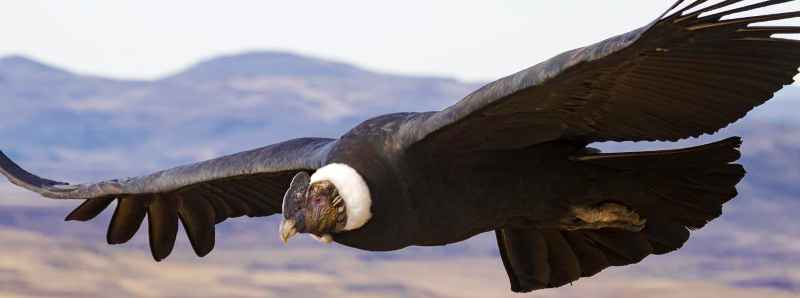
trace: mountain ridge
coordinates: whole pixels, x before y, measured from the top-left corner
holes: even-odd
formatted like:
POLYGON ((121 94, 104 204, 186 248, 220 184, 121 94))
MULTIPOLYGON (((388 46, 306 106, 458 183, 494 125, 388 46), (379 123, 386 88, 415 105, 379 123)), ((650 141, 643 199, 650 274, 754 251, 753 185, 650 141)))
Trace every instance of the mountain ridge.
POLYGON ((446 76, 417 75, 399 74, 373 70, 349 63, 309 55, 299 54, 291 51, 273 50, 252 50, 209 57, 187 65, 175 72, 162 75, 152 79, 142 79, 112 78, 97 74, 75 72, 66 67, 46 63, 35 57, 22 54, 11 54, 0 56, 0 72, 10 69, 14 66, 36 68, 40 70, 66 74, 77 77, 92 77, 115 81, 136 82, 147 82, 174 81, 188 78, 195 79, 203 78, 209 80, 212 70, 222 70, 222 74, 237 76, 298 76, 303 75, 324 76, 347 75, 381 75, 399 77, 454 81, 467 84, 479 84, 480 82, 464 80, 446 76))

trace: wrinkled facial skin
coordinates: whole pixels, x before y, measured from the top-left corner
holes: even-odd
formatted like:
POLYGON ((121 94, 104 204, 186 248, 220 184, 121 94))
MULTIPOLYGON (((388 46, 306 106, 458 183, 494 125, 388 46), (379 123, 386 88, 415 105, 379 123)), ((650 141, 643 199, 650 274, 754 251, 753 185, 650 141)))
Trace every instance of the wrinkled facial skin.
POLYGON ((307 174, 302 173, 293 178, 292 185, 284 198, 284 220, 281 224, 280 229, 281 238, 285 243, 293 236, 298 233, 309 233, 314 235, 325 242, 329 242, 332 238, 331 234, 342 231, 346 222, 345 205, 335 186, 328 181, 318 181, 308 186, 307 174))
POLYGON ((322 236, 336 232, 340 212, 344 211, 344 204, 335 186, 331 183, 327 181, 321 181, 311 185, 308 191, 306 208, 303 209, 305 220, 305 228, 306 232, 311 233, 317 236, 322 236))

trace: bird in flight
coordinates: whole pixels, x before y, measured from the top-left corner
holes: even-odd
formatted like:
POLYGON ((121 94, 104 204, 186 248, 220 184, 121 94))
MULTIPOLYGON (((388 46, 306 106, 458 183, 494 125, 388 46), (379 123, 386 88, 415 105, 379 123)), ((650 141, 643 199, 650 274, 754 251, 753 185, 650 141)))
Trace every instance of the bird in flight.
POLYGON ((83 200, 65 219, 88 222, 116 200, 116 207, 107 232, 108 244, 128 242, 147 217, 150 251, 157 262, 170 255, 181 222, 198 257, 207 255, 215 245, 215 224, 239 216, 258 217, 282 213, 280 236, 284 242, 298 233, 307 233, 324 242, 333 242, 368 251, 389 251, 411 246, 436 246, 462 241, 480 233, 494 231, 502 263, 515 293, 557 287, 594 275, 608 267, 633 264, 652 254, 664 254, 680 248, 694 231, 721 215, 722 205, 737 195, 736 186, 746 173, 738 161, 741 140, 735 137, 697 147, 664 151, 605 153, 587 146, 596 141, 673 141, 713 133, 739 119, 793 80, 800 65, 800 42, 774 35, 800 33, 800 27, 757 23, 800 17, 800 12, 793 11, 741 17, 733 15, 792 1, 772 0, 737 6, 741 0, 709 1, 680 1, 645 27, 561 54, 508 77, 489 83, 448 108, 436 112, 386 114, 365 121, 336 139, 302 138, 138 177, 75 185, 44 179, 25 171, 0 152, 0 171, 13 183, 49 198, 83 200))

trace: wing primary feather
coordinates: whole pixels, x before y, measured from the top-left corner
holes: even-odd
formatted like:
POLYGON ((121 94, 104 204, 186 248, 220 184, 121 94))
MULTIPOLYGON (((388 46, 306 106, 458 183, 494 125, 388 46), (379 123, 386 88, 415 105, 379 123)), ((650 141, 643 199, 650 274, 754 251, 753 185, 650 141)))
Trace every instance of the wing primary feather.
POLYGON ((670 14, 670 13, 686 1, 684 0, 678 0, 657 19, 660 20, 661 20, 665 18, 665 16, 671 16, 680 12, 680 10, 674 13, 670 14))
POLYGON ((746 24, 779 20, 800 17, 800 10, 791 12, 772 14, 757 16, 739 18, 726 20, 717 22, 707 23, 703 23, 687 27, 687 30, 692 31, 701 30, 720 27, 726 26, 730 26, 746 24))
MULTIPOLYGON (((702 19, 709 19, 718 20, 725 16, 737 13, 753 10, 760 8, 779 4, 794 1, 796 0, 770 0, 741 7, 721 12, 709 15, 702 17, 702 19)), ((709 9, 704 11, 710 11, 713 9, 709 9)))
POLYGON ((152 256, 157 261, 161 261, 170 255, 174 247, 178 230, 178 221, 177 200, 173 197, 156 195, 148 206, 148 215, 149 243, 152 256))
POLYGON ((183 225, 186 231, 191 244, 197 256, 204 257, 213 250, 215 243, 215 229, 214 225, 215 219, 213 208, 206 200, 200 198, 188 197, 179 194, 175 194, 178 199, 178 212, 179 218, 183 225))
MULTIPOLYGON (((682 15, 689 10, 702 4, 708 1, 709 0, 697 0, 683 8, 674 13, 673 15, 682 15)), ((680 5, 680 1, 679 3, 675 6, 680 5)))
POLYGON ((118 198, 118 204, 110 223, 107 234, 107 240, 108 244, 121 244, 127 242, 135 235, 144 219, 146 212, 145 204, 146 200, 142 198, 131 196, 118 198))
MULTIPOLYGON (((704 8, 702 8, 687 14, 678 19, 674 22, 680 22, 684 21, 688 19, 695 19, 700 15, 706 12, 722 8, 745 0, 727 0, 704 8)), ((712 17, 708 19, 713 19, 712 17)))
POLYGON ((78 207, 66 216, 65 221, 88 221, 93 219, 109 206, 110 204, 115 198, 111 197, 105 198, 89 199, 85 201, 78 207))

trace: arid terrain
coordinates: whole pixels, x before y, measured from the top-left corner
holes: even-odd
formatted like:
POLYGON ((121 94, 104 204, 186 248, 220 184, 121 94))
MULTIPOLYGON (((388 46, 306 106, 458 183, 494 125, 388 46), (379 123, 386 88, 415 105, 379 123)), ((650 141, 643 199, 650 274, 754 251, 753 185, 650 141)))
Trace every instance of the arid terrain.
MULTIPOLYGON (((250 248, 221 248, 205 259, 197 259, 184 247, 180 253, 161 263, 153 262, 146 248, 111 248, 101 243, 100 239, 91 243, 47 236, 36 232, 5 229, 0 232, 0 255, 0 296, 5 297, 321 297, 514 297, 508 290, 506 277, 497 257, 486 255, 452 255, 404 256, 373 259, 364 254, 311 242, 287 247, 263 245, 250 248)), ((787 282, 780 279, 768 280, 763 277, 787 277, 795 280, 800 279, 798 266, 775 268, 776 264, 761 265, 749 264, 745 258, 713 258, 682 255, 651 258, 639 265, 609 270, 592 279, 583 280, 560 289, 537 292, 531 297, 798 297, 797 288, 781 289, 765 283, 787 282), (703 273, 716 265, 721 272, 703 273)))

